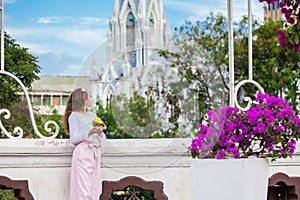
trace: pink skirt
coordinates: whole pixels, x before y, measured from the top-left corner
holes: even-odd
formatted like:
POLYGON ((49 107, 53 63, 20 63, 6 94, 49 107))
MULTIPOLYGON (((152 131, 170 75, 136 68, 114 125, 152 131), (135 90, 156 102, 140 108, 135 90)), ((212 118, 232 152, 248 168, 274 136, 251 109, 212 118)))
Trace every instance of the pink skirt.
POLYGON ((71 169, 70 188, 70 200, 99 200, 101 188, 100 171, 100 151, 101 145, 99 144, 87 141, 85 141, 76 145, 73 153, 71 169))

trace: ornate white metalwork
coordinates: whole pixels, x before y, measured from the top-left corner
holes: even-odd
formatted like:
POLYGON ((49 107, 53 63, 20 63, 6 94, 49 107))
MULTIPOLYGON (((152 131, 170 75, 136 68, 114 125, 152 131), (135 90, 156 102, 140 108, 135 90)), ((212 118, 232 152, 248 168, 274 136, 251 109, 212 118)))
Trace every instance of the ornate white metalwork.
POLYGON ((233 10, 232 1, 234 0, 229 0, 227 1, 228 5, 228 30, 229 62, 229 73, 230 81, 229 100, 230 106, 234 107, 235 106, 239 109, 243 111, 249 110, 253 101, 250 97, 244 97, 244 101, 248 102, 246 107, 241 107, 239 104, 237 100, 237 96, 239 88, 243 85, 247 83, 249 83, 253 84, 258 88, 261 93, 264 93, 264 90, 259 83, 253 80, 253 76, 252 71, 253 73, 252 52, 252 0, 248 0, 248 72, 249 76, 247 80, 243 80, 240 82, 235 86, 234 83, 234 52, 233 47, 234 49, 233 33, 232 8, 233 10))
MULTIPOLYGON (((51 134, 51 136, 44 136, 38 129, 36 124, 32 107, 28 92, 27 92, 26 88, 22 82, 22 81, 12 74, 3 70, 0 70, 0 74, 8 75, 9 76, 16 80, 17 82, 21 87, 24 92, 26 99, 32 124, 35 132, 40 138, 45 138, 43 139, 50 138, 54 138, 58 135, 59 131, 59 127, 57 123, 56 122, 51 120, 46 122, 44 125, 44 129, 46 132, 51 134), (52 128, 49 127, 49 125, 53 125, 55 128, 55 132, 52 131, 52 128)), ((22 138, 23 134, 23 129, 20 127, 15 127, 14 130, 14 134, 18 134, 18 136, 14 136, 6 130, 2 123, 1 118, 0 119, 0 126, 3 133, 10 138, 22 138)), ((0 116, 2 113, 6 113, 4 116, 5 119, 9 119, 11 115, 9 110, 5 109, 0 109, 0 116)))
MULTIPOLYGON (((15 136, 17 134, 19 135, 15 137, 11 135, 12 134, 8 132, 3 125, 1 119, 0 120, 0 125, 1 129, 6 136, 10 138, 22 138, 23 134, 23 129, 19 127, 15 127, 13 132, 15 136)), ((5 119, 9 119, 11 116, 10 111, 6 109, 1 109, 0 112, 0 117, 3 113, 7 113, 4 116, 5 119)))
MULTIPOLYGON (((0 25, 1 31, 1 63, 0 74, 6 75, 12 77, 21 87, 24 92, 26 99, 32 124, 35 132, 40 138, 54 138, 58 135, 59 131, 59 127, 57 123, 56 122, 51 120, 46 122, 44 125, 44 129, 46 132, 51 134, 52 135, 48 137, 43 135, 38 129, 36 124, 32 107, 30 99, 27 91, 26 88, 22 82, 19 78, 10 73, 5 71, 4 66, 4 0, 0 0, 1 22, 1 27, 0 25), (52 131, 52 128, 50 128, 50 125, 53 125, 55 128, 55 132, 52 131)), ((0 126, 2 133, 3 133, 9 138, 22 138, 24 134, 23 129, 20 127, 15 127, 13 133, 13 134, 7 131, 2 122, 0 118, 0 126)), ((9 119, 11 116, 11 112, 7 109, 3 108, 1 109, 0 110, 0 117, 1 117, 4 112, 4 119, 9 119)))
POLYGON ((253 102, 251 98, 247 96, 248 97, 244 97, 244 101, 248 102, 246 107, 241 107, 237 100, 237 96, 239 88, 243 85, 247 83, 251 83, 255 85, 259 90, 262 93, 264 93, 264 89, 260 86, 260 84, 253 80, 244 80, 240 82, 235 86, 235 93, 234 98, 235 104, 237 108, 243 111, 246 111, 250 109, 252 102, 253 102))

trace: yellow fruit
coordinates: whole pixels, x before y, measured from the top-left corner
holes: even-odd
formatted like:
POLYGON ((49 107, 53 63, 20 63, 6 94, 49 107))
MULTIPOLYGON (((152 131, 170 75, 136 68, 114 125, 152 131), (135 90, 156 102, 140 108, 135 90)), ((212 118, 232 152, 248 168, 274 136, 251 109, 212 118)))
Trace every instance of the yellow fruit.
POLYGON ((94 126, 103 126, 104 124, 104 123, 101 119, 97 117, 98 118, 93 119, 92 124, 94 126))

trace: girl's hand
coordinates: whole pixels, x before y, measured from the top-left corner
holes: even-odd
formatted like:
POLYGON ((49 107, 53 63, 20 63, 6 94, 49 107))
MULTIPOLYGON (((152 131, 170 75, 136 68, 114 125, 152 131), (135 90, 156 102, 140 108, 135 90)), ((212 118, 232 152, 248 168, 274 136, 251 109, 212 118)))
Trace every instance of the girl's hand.
POLYGON ((105 128, 105 126, 99 126, 101 127, 96 127, 97 129, 97 133, 101 138, 102 136, 102 134, 105 128))
POLYGON ((94 127, 91 129, 90 130, 88 134, 88 136, 89 136, 96 133, 96 134, 100 135, 98 134, 103 131, 100 131, 103 129, 100 127, 94 127))
POLYGON ((102 126, 96 126, 91 129, 88 134, 89 136, 95 133, 99 135, 101 138, 102 136, 102 134, 105 129, 106 129, 106 125, 102 126))

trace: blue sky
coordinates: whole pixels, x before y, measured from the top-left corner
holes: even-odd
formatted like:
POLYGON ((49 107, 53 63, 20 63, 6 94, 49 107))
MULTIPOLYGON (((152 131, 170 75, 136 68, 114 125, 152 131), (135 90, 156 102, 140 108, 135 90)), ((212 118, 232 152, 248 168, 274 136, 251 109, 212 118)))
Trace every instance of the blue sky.
MULTIPOLYGON (((106 39, 106 34, 109 20, 112 14, 114 4, 114 0, 90 0, 86 1, 72 0, 4 0, 5 4, 5 31, 23 47, 29 48, 29 52, 38 57, 39 64, 42 68, 40 75, 82 75, 84 66, 89 66, 92 64, 89 58, 92 52, 95 52, 98 48, 98 55, 105 57, 105 52, 104 48, 106 39)), ((164 9, 172 30, 177 26, 180 26, 187 19, 204 19, 210 11, 221 12, 227 16, 227 0, 164 0, 164 9)), ((243 15, 247 15, 247 0, 233 0, 234 14, 234 18, 237 19, 243 15)), ((260 19, 263 20, 263 5, 256 0, 253 0, 253 14, 260 19)), ((96 62, 99 68, 103 63, 96 62)))

